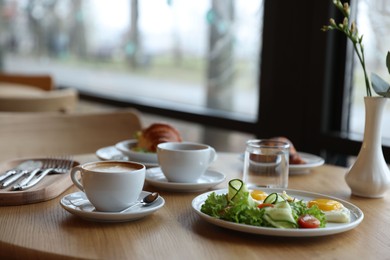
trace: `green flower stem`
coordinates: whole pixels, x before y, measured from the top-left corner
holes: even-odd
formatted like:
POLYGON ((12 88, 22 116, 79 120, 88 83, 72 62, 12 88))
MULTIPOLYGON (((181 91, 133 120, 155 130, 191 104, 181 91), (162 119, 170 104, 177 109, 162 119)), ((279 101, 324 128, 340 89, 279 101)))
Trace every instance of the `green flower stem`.
POLYGON ((372 96, 371 90, 370 83, 366 70, 364 54, 364 49, 362 45, 360 44, 359 43, 360 51, 359 53, 357 45, 355 42, 353 44, 355 51, 356 52, 362 66, 364 74, 367 96, 372 96), (361 51, 361 55, 360 53, 361 51))
POLYGON ((351 23, 351 27, 349 29, 348 27, 350 11, 348 3, 342 4, 340 0, 333 0, 334 5, 343 13, 344 17, 343 23, 337 24, 334 19, 331 18, 328 26, 323 26, 322 31, 334 30, 335 29, 340 31, 346 35, 352 42, 356 53, 362 66, 363 71, 364 73, 366 89, 367 96, 371 97, 372 95, 371 90, 371 86, 369 78, 367 74, 366 69, 364 53, 364 47, 362 43, 363 36, 359 37, 357 29, 354 22, 351 23))

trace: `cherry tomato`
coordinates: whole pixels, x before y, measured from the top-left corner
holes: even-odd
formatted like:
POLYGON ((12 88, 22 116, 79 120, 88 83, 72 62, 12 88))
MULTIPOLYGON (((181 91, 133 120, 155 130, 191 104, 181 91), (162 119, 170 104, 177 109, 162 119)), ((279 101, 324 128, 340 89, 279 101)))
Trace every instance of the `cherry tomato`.
POLYGON ((274 207, 274 204, 268 203, 261 203, 263 204, 259 204, 258 207, 258 208, 262 209, 260 208, 269 207, 274 207))
POLYGON ((298 218, 298 224, 300 228, 319 228, 320 224, 320 221, 315 217, 311 215, 307 214, 303 215, 298 218))

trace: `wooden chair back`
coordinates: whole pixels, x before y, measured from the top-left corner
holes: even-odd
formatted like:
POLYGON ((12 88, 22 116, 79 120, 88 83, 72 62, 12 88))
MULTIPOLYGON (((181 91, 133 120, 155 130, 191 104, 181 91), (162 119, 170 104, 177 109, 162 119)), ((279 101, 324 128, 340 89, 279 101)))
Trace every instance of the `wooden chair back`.
MULTIPOLYGON (((0 95, 0 111, 6 112, 66 112, 66 113, 75 111, 79 100, 78 91, 74 89, 56 89, 51 91, 43 91, 36 93, 33 95, 0 95)), ((0 94, 1 92, 1 85, 0 87, 0 94)))
POLYGON ((74 89, 54 89, 54 80, 50 75, 44 74, 22 74, 0 73, 0 111, 19 112, 71 112, 75 110, 78 102, 78 92, 74 89))
POLYGON ((40 75, 15 74, 7 73, 0 73, 0 82, 4 82, 20 84, 32 86, 48 91, 52 90, 54 87, 54 83, 53 78, 49 75, 44 74, 40 75))
POLYGON ((100 148, 114 145, 120 141, 134 138, 136 132, 142 128, 139 114, 137 110, 131 109, 123 109, 114 111, 87 113, 72 113, 68 114, 52 113, 0 113, 0 161, 19 158, 61 155, 67 154, 70 155, 88 153, 94 153, 100 148))

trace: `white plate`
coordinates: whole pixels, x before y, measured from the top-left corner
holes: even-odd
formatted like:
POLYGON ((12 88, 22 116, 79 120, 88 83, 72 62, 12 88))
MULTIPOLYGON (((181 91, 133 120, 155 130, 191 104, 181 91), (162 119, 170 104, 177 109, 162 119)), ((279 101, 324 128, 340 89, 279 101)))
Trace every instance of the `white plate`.
POLYGON ((142 162, 153 163, 158 163, 157 155, 156 153, 152 153, 138 152, 131 149, 137 145, 137 141, 136 139, 132 139, 130 140, 126 140, 119 142, 115 145, 116 148, 124 154, 128 156, 130 160, 142 162))
MULTIPOLYGON (((301 152, 297 152, 306 163, 304 164, 290 164, 289 167, 289 173, 290 175, 301 174, 306 174, 310 172, 310 170, 316 167, 320 166, 324 164, 324 159, 318 156, 311 154, 301 152)), ((240 158, 243 162, 245 156, 244 154, 240 154, 240 158)))
MULTIPOLYGON (((96 151, 96 155, 99 159, 104 160, 124 160, 129 161, 130 159, 120 151, 114 146, 108 146, 110 147, 105 147, 101 148, 96 151)), ((144 164, 146 168, 157 167, 158 167, 158 163, 152 163, 139 161, 131 160, 133 161, 138 162, 144 164)))
MULTIPOLYGON (((95 209, 86 197, 84 193, 80 191, 66 195, 61 199, 60 203, 63 208, 69 212, 82 218, 88 220, 102 222, 123 222, 136 220, 144 217, 153 213, 159 209, 165 204, 165 200, 160 196, 154 203, 150 205, 145 207, 139 206, 135 206, 127 211, 123 213, 101 212, 95 211, 95 209), (70 201, 77 201, 77 203, 72 204, 70 201)), ((150 193, 150 192, 142 191, 139 197, 139 201, 150 193)))
POLYGON ((301 152, 297 152, 306 163, 304 164, 290 164, 289 167, 289 174, 302 174, 310 172, 311 169, 320 166, 324 164, 324 159, 318 156, 306 153, 301 152))
MULTIPOLYGON (((362 222, 364 215, 360 209, 351 203, 332 197, 320 194, 296 190, 286 190, 287 194, 293 197, 307 201, 321 197, 335 200, 341 202, 351 213, 351 219, 350 223, 327 223, 326 228, 310 229, 281 229, 277 228, 261 227, 235 223, 215 218, 201 212, 200 210, 202 205, 205 201, 210 193, 215 192, 218 194, 226 194, 228 189, 223 189, 221 190, 211 191, 200 195, 193 199, 192 203, 192 207, 197 214, 203 219, 208 222, 224 228, 230 229, 243 232, 256 234, 276 236, 295 237, 303 237, 322 236, 336 234, 350 230, 358 226, 362 222)), ((283 192, 284 189, 266 189, 262 189, 269 194, 273 192, 283 192)))
POLYGON ((194 183, 183 183, 169 182, 162 173, 161 168, 157 167, 158 168, 153 168, 147 169, 145 179, 147 183, 153 186, 164 189, 164 190, 186 192, 191 192, 205 190, 210 188, 224 181, 226 177, 224 174, 217 171, 211 170, 207 170, 200 179, 199 179, 194 183))

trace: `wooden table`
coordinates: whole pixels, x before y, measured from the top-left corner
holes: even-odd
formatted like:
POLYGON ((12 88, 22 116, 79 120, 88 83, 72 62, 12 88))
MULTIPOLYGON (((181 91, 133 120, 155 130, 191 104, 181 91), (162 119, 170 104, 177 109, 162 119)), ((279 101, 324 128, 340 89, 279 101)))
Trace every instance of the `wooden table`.
MULTIPOLYGON (((73 187, 57 198, 46 202, 20 206, 0 207, 0 257, 23 259, 69 259, 74 258, 99 259, 261 259, 390 259, 390 193, 381 199, 368 199, 351 196, 350 191, 344 180, 345 168, 326 165, 314 169, 310 174, 290 176, 289 188, 321 193, 337 197, 351 202, 363 210, 365 217, 362 223, 355 229, 335 235, 305 238, 277 237, 249 234, 217 227, 202 220, 192 211, 191 202, 194 197, 203 192, 191 193, 178 193, 159 190, 146 185, 144 190, 150 191, 157 190, 166 201, 165 206, 154 214, 133 222, 117 223, 100 223, 86 221, 71 214, 60 207, 59 200, 63 196, 77 190, 73 187)), ((241 176, 242 163, 237 154, 221 153, 212 167, 227 174, 227 181, 214 188, 225 188, 228 180, 241 176)), ((98 159, 93 155, 75 156, 81 163, 98 159)))

